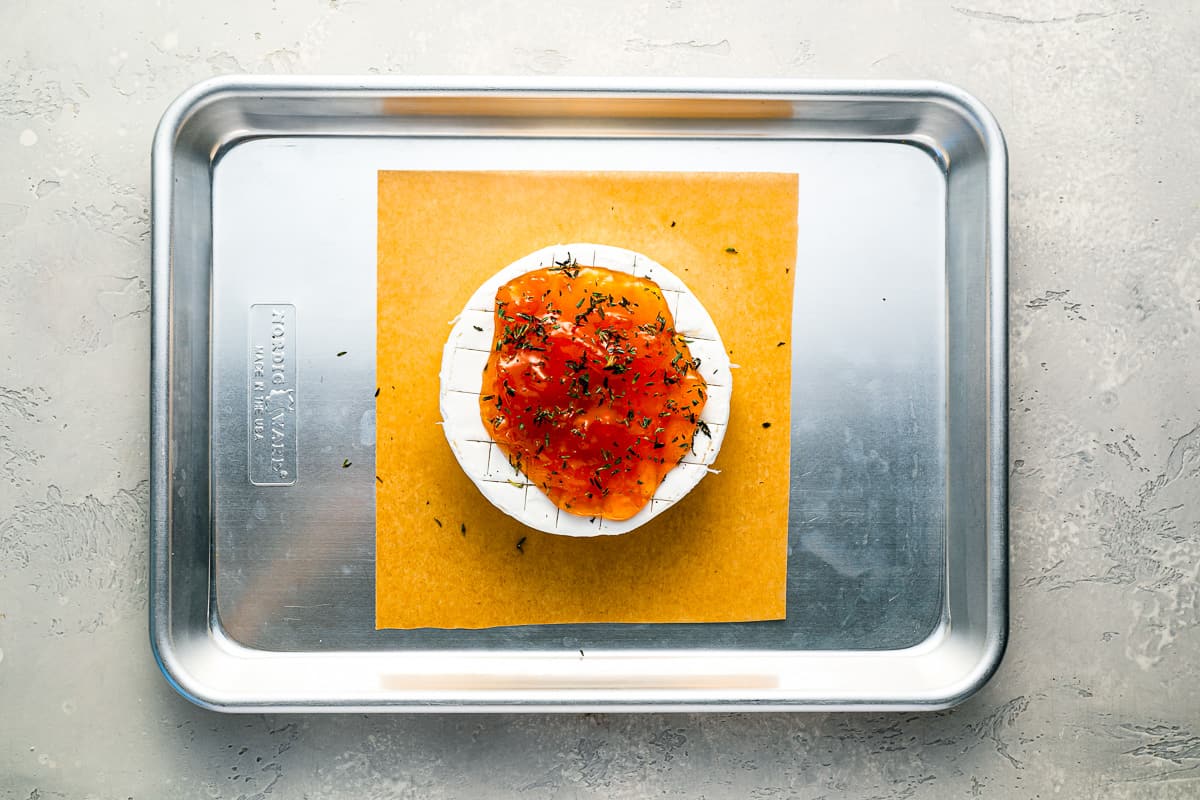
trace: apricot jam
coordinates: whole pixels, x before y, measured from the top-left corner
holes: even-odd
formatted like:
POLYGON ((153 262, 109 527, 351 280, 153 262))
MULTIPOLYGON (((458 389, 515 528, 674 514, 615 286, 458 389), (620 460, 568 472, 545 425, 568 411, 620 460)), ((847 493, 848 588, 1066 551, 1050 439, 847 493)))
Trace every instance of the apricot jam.
POLYGON ((707 386, 684 338, 677 333, 663 293, 653 281, 623 273, 569 261, 523 274, 498 289, 495 302, 495 336, 483 377, 480 405, 484 425, 509 459, 560 508, 574 514, 626 520, 645 507, 666 474, 692 449, 696 433, 707 434, 707 427, 699 418, 707 398, 707 386))

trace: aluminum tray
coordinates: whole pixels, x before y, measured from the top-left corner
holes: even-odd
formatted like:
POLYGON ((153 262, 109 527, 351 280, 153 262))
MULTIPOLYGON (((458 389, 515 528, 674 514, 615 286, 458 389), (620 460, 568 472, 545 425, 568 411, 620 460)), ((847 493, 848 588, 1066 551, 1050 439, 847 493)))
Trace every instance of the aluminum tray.
POLYGON ((1006 640, 1006 153, 997 123, 979 103, 953 86, 927 83, 623 81, 620 87, 589 81, 237 77, 207 81, 186 92, 166 112, 154 141, 151 560, 151 639, 163 672, 184 697, 219 710, 935 709, 955 704, 979 688, 996 668, 1006 640), (373 470, 338 474, 342 452, 364 466, 373 461, 373 358, 337 359, 334 350, 374 353, 376 189, 377 169, 775 170, 800 174, 798 265, 794 303, 788 619, 744 624, 527 626, 488 630, 375 631, 373 470), (249 353, 270 319, 271 305, 283 306, 292 338, 285 356, 297 377, 295 418, 279 454, 299 477, 293 485, 262 485, 263 454, 248 447, 249 353))

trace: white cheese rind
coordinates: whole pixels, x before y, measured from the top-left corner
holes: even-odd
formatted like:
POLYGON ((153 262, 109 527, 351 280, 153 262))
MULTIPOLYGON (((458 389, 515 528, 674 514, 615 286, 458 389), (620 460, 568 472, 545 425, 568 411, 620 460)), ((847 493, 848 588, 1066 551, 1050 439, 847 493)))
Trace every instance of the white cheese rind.
POLYGON ((550 246, 517 260, 494 275, 474 292, 452 327, 443 352, 440 376, 440 408, 446 437, 462 469, 490 502, 528 527, 548 533, 580 537, 623 534, 633 530, 676 504, 705 477, 717 456, 728 424, 733 378, 727 353, 709 313, 678 277, 648 257, 626 249, 587 243, 550 246), (700 359, 699 371, 708 385, 708 398, 700 419, 707 424, 712 437, 697 432, 694 449, 664 477, 652 500, 631 519, 618 521, 572 514, 557 508, 544 492, 511 466, 482 423, 479 405, 482 377, 494 336, 494 302, 498 287, 527 272, 552 265, 573 256, 581 265, 602 267, 651 279, 662 289, 677 331, 688 339, 692 357, 700 359))

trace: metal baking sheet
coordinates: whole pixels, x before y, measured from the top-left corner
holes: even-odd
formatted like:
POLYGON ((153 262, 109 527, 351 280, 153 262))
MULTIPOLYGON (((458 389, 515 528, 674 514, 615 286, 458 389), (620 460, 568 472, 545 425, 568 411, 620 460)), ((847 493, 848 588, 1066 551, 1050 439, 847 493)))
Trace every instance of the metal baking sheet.
POLYGON ((980 687, 999 664, 1007 633, 1006 461, 1006 153, 996 121, 977 101, 954 87, 933 83, 761 81, 628 81, 619 87, 588 82, 235 77, 202 82, 175 101, 160 123, 153 150, 153 253, 151 638, 155 654, 170 683, 195 703, 221 710, 935 709, 954 705, 980 687), (787 619, 733 624, 527 626, 482 630, 374 630, 374 391, 376 176, 379 169, 774 171, 800 174, 798 263, 795 282, 787 619), (340 467, 342 453, 364 467, 350 480, 340 467))

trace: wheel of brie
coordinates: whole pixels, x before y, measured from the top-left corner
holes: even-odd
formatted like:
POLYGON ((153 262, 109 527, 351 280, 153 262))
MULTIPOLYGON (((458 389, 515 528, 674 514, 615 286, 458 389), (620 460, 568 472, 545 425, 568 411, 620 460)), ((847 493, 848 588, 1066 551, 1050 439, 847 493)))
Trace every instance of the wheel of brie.
POLYGON ((628 533, 678 503, 712 470, 728 426, 732 381, 727 353, 708 311, 677 276, 651 258, 629 250, 600 244, 576 243, 544 248, 510 264, 478 288, 454 323, 444 349, 440 375, 440 403, 444 433, 462 469, 491 503, 528 527, 548 533, 582 537, 628 533))

